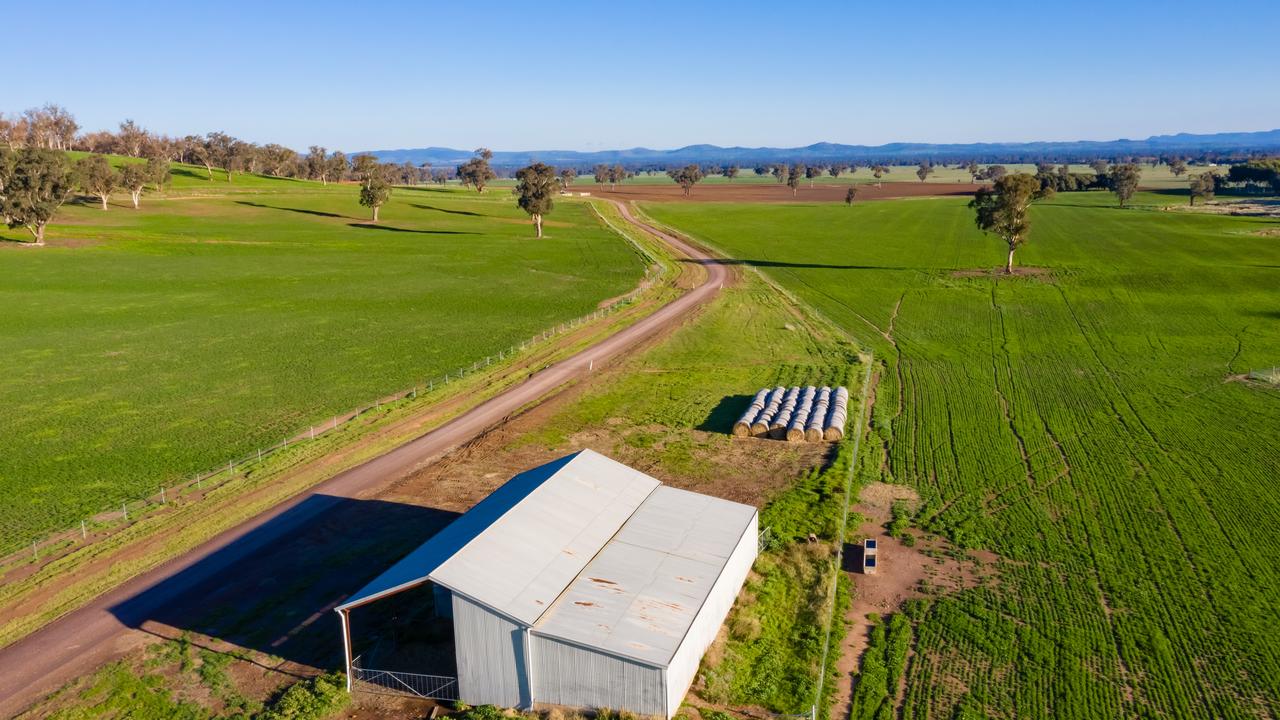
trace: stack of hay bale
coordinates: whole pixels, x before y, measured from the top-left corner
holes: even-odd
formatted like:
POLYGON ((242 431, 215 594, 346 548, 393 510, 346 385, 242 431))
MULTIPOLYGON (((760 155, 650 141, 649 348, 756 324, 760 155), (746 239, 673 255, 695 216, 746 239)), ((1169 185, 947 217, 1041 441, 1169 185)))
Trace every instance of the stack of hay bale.
POLYGON ((812 386, 787 388, 780 386, 773 388, 765 388, 756 393, 750 405, 733 427, 733 435, 741 436, 770 437, 794 442, 805 441, 837 441, 842 438, 847 420, 849 391, 844 387, 831 388, 826 386, 819 388, 812 386))

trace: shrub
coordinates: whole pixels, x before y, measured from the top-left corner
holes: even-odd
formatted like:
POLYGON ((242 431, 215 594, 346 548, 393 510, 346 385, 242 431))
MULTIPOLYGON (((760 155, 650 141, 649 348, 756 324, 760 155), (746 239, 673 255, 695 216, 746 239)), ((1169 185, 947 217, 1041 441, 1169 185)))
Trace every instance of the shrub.
POLYGON ((286 689, 269 708, 258 716, 258 720, 319 720, 345 707, 350 699, 345 689, 345 677, 339 672, 332 672, 293 685, 286 689))

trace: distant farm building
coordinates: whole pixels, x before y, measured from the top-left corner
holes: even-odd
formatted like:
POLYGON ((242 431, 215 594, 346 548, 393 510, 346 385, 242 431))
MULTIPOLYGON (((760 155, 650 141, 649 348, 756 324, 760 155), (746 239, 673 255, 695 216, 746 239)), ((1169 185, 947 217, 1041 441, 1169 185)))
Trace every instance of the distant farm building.
POLYGON ((348 675, 352 674, 351 610, 430 582, 435 592, 437 614, 451 614, 459 700, 471 704, 489 704, 526 709, 540 704, 621 710, 670 718, 681 704, 703 656, 724 621, 756 557, 758 518, 756 508, 662 485, 658 480, 587 449, 519 474, 336 608, 341 617, 348 675))

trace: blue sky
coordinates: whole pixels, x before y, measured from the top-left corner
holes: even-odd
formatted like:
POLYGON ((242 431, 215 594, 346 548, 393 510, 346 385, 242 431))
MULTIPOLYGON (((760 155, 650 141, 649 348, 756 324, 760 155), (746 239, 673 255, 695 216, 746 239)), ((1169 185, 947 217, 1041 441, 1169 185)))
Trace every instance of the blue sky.
POLYGON ((896 141, 944 142, 1106 139, 1168 133, 1259 130, 1280 127, 1280 71, 1273 48, 1280 26, 1280 1, 1051 2, 1006 1, 684 2, 278 2, 250 3, 59 3, 55 11, 36 3, 13 3, 3 13, 8 32, 0 92, 0 110, 9 113, 46 102, 62 103, 90 130, 112 127, 125 117, 170 135, 222 130, 252 141, 355 150, 429 146, 584 150, 640 146, 666 148, 695 143, 792 146, 821 141, 874 144, 896 141))

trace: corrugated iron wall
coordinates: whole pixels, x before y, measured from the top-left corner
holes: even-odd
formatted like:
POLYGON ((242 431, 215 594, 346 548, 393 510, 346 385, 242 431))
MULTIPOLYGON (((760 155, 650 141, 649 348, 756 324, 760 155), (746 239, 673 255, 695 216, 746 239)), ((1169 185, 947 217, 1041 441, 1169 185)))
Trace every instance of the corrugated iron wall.
POLYGON ((531 697, 526 663, 525 628, 454 592, 452 604, 460 700, 472 705, 493 704, 502 707, 526 708, 531 706, 531 697))
POLYGON ((715 583, 667 668, 665 713, 668 718, 677 711, 695 676, 704 653, 713 641, 733 605, 758 553, 758 514, 755 514, 715 583))
POLYGON ((534 662, 534 696, 539 703, 630 711, 635 714, 667 717, 661 669, 536 635, 530 635, 534 662))

